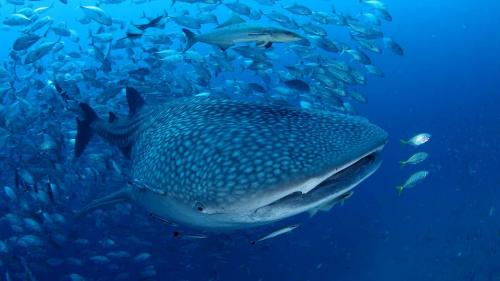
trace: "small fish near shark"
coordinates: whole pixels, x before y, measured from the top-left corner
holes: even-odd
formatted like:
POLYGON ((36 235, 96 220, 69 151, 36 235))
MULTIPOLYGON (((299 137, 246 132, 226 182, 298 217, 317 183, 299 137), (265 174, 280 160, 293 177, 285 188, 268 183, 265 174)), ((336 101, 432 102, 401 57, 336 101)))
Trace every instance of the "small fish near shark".
POLYGON ((218 231, 240 229, 272 223, 295 215, 328 206, 351 193, 353 188, 377 170, 380 165, 379 153, 387 142, 387 133, 364 118, 336 113, 208 97, 196 97, 182 98, 159 105, 148 105, 135 89, 126 87, 126 96, 129 107, 129 116, 102 120, 88 104, 80 103, 82 115, 77 121, 77 135, 75 145, 75 157, 81 156, 92 135, 96 134, 117 146, 132 163, 132 176, 134 181, 124 188, 89 204, 78 213, 78 218, 102 206, 124 202, 132 202, 142 207, 158 218, 200 229, 218 231))

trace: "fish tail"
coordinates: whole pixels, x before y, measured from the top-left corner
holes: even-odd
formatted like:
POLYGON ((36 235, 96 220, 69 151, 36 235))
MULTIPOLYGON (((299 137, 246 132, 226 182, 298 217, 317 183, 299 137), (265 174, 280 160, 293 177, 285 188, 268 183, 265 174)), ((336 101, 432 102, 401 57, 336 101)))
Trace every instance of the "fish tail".
POLYGON ((343 56, 341 55, 345 54, 346 51, 349 50, 349 47, 345 46, 342 46, 341 49, 340 54, 339 52, 339 56, 343 56))
POLYGON ((48 28, 44 34, 43 37, 46 38, 48 34, 51 29, 52 28, 48 28))
POLYGON ((403 167, 406 165, 406 161, 399 161, 400 166, 403 167))
POLYGON ((89 142, 92 137, 93 133, 93 128, 92 130, 91 125, 99 119, 96 113, 88 104, 84 103, 80 103, 80 108, 83 113, 83 119, 76 118, 77 126, 77 134, 75 142, 75 157, 78 158, 82 154, 89 142))
POLYGON ((408 144, 408 141, 401 139, 400 138, 400 143, 404 145, 408 144))
POLYGON ((397 186, 396 188, 398 192, 398 196, 402 196, 401 195, 404 189, 404 186, 397 186))
POLYGON ((184 52, 185 52, 191 48, 197 41, 196 36, 196 34, 189 30, 185 28, 182 29, 186 37, 186 45, 183 51, 184 52))

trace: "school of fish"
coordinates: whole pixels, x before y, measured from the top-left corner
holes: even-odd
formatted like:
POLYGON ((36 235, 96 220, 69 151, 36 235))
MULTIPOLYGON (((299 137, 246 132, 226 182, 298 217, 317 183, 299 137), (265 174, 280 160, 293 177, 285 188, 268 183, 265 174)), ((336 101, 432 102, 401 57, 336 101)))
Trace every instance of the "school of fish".
MULTIPOLYGON (((7 0, 0 4, 0 31, 16 38, 3 46, 5 53, 0 65, 0 166, 4 172, 0 174, 0 280, 41 280, 59 268, 57 280, 103 280, 95 277, 104 272, 112 272, 116 280, 157 280, 159 268, 170 261, 154 255, 155 247, 145 236, 162 233, 180 248, 178 263, 188 267, 191 249, 214 237, 219 244, 238 243, 238 238, 221 240, 227 231, 271 224, 267 229, 254 232, 243 238, 258 251, 259 245, 297 228, 298 223, 276 226, 272 223, 306 212, 328 211, 354 194, 352 189, 371 175, 380 166, 379 153, 387 142, 387 133, 356 113, 356 105, 369 103, 362 90, 370 80, 384 77, 384 71, 376 66, 375 56, 391 55, 404 56, 404 49, 382 30, 385 24, 393 21, 386 5, 379 0, 352 0, 353 13, 343 12, 327 2, 328 10, 320 10, 305 3, 281 0, 143 0, 59 1, 7 0), (120 7, 131 12, 129 16, 114 12, 120 7), (61 18, 61 11, 71 11, 71 18, 61 18)), ((399 192, 414 186, 428 174, 422 170, 397 188, 399 192)), ((400 163, 405 166, 421 163, 428 157, 423 151, 400 163)), ((431 135, 423 134, 404 142, 417 147, 428 141, 431 135)), ((216 261, 225 259, 223 253, 208 250, 216 261)), ((206 280, 218 280, 216 275, 206 280)))

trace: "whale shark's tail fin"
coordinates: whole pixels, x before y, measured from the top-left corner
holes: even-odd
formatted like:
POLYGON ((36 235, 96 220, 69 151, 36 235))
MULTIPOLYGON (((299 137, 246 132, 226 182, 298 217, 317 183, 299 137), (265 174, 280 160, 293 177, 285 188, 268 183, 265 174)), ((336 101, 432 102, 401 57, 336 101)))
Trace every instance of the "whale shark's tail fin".
POLYGON ((131 155, 131 150, 133 142, 133 136, 138 129, 138 126, 127 126, 130 124, 135 122, 139 112, 146 102, 134 88, 128 87, 126 89, 126 97, 129 108, 129 114, 128 118, 119 119, 114 113, 110 113, 108 122, 98 117, 97 113, 93 110, 91 106, 85 103, 80 103, 81 117, 76 119, 77 125, 77 134, 75 142, 75 157, 77 158, 81 156, 95 132, 96 133, 106 139, 111 143, 117 145, 125 156, 130 159, 131 155))
POLYGON ((83 114, 83 120, 76 118, 77 126, 77 134, 75 142, 75 157, 79 157, 83 152, 88 144, 93 134, 93 129, 92 131, 91 125, 99 119, 97 115, 93 109, 89 105, 85 103, 80 103, 80 108, 83 114))

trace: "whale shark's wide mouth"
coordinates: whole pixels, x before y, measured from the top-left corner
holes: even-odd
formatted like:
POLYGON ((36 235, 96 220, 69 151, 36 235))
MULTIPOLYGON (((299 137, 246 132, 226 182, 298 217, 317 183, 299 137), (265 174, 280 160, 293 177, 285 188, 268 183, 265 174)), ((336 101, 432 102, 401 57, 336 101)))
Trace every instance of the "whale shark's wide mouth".
POLYGON ((266 205, 256 209, 252 215, 253 219, 261 221, 273 221, 295 215, 303 212, 330 206, 346 197, 352 190, 356 186, 379 168, 380 164, 379 153, 383 146, 380 147, 345 165, 330 172, 325 178, 311 189, 306 192, 292 189, 280 198, 266 205))

